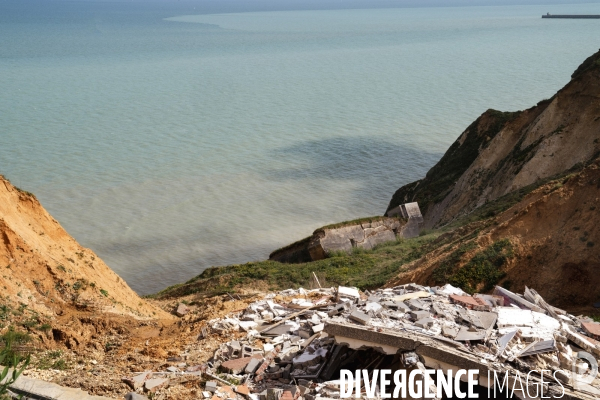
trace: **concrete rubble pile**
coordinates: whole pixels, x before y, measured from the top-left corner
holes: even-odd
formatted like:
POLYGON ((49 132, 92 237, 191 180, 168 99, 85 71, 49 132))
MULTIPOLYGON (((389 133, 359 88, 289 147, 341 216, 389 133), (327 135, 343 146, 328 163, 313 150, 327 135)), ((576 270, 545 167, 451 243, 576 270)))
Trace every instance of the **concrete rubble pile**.
MULTIPOLYGON (((355 288, 344 287, 310 290, 288 290, 269 295, 224 319, 212 320, 202 335, 217 335, 239 338, 222 344, 207 365, 188 367, 183 363, 180 370, 163 373, 146 373, 127 378, 133 390, 144 388, 150 391, 174 378, 181 380, 199 376, 208 381, 202 395, 206 399, 217 400, 249 398, 253 400, 310 400, 339 397, 339 370, 343 368, 368 369, 391 368, 381 363, 386 355, 394 355, 402 368, 477 368, 485 370, 526 374, 532 370, 552 372, 569 393, 562 398, 585 399, 600 398, 600 380, 577 384, 574 390, 573 371, 583 373, 591 367, 576 356, 579 351, 589 352, 596 359, 600 357, 600 325, 583 317, 576 317, 549 305, 533 290, 527 288, 522 296, 497 286, 493 294, 476 294, 472 296, 450 285, 435 287, 408 284, 402 286, 362 293, 355 288), (367 359, 363 351, 368 349, 373 350, 367 359)), ((546 386, 550 380, 550 392, 561 386, 546 375, 546 386)))

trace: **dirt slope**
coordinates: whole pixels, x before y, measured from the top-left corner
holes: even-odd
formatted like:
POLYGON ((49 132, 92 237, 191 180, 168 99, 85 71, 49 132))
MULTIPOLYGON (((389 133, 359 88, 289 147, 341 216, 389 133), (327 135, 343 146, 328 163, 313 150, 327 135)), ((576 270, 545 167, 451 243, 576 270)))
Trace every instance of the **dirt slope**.
POLYGON ((496 283, 520 292, 526 286, 534 288, 549 302, 574 312, 597 313, 591 305, 600 300, 600 231, 598 224, 600 205, 600 159, 579 171, 542 185, 507 210, 491 218, 475 222, 451 231, 437 239, 443 244, 421 258, 406 266, 398 276, 386 285, 391 286, 414 281, 434 285, 450 282, 471 291, 487 291, 496 283))
POLYGON ((2 303, 21 303, 46 315, 59 315, 68 310, 76 310, 82 312, 108 313, 144 319, 162 317, 168 318, 167 314, 142 299, 92 251, 81 246, 51 217, 32 194, 19 190, 0 175, 0 286, 3 298, 2 303))
POLYGON ((600 51, 584 62, 572 76, 571 81, 552 98, 541 102, 536 106, 524 111, 510 113, 488 110, 465 130, 440 161, 427 174, 425 178, 398 189, 388 206, 388 210, 404 202, 418 201, 425 216, 425 227, 442 226, 471 212, 475 209, 506 194, 596 158, 600 152, 600 51))

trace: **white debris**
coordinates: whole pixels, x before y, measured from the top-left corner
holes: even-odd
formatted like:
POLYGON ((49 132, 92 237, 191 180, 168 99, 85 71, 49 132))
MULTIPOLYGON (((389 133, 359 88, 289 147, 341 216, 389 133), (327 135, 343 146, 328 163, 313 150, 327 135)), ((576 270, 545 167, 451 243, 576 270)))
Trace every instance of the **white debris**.
POLYGON ((353 287, 349 287, 339 286, 338 289, 338 297, 340 298, 344 297, 349 298, 360 298, 360 295, 358 289, 353 287))

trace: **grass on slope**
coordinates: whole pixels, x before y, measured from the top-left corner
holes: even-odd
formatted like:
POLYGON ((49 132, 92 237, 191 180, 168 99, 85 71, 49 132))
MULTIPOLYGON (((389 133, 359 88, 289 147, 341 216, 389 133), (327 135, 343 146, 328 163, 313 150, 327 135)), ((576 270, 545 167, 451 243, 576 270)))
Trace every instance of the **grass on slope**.
POLYGON ((380 287, 400 273, 405 265, 448 243, 452 235, 437 239, 443 234, 473 223, 477 223, 461 235, 457 249, 433 272, 432 279, 435 284, 452 283, 471 293, 482 283, 487 287, 496 282, 502 277, 501 272, 505 259, 512 257, 512 249, 504 240, 483 251, 472 259, 464 259, 464 255, 477 247, 472 241, 483 228, 494 222, 494 218, 520 201, 532 191, 544 184, 553 182, 558 187, 575 172, 581 169, 582 165, 578 165, 565 172, 542 180, 508 194, 486 204, 443 228, 425 232, 420 237, 387 243, 369 251, 358 249, 352 254, 332 254, 329 258, 319 261, 295 264, 286 264, 273 261, 264 261, 221 267, 212 267, 185 283, 172 286, 150 297, 165 298, 197 293, 212 295, 235 292, 236 288, 243 286, 250 287, 254 286, 276 290, 289 288, 308 287, 313 271, 330 285, 347 285, 356 286, 363 290, 380 287), (460 271, 459 266, 467 267, 464 271, 460 271), (486 221, 483 225, 477 222, 486 221))
POLYGON ((252 262, 244 264, 209 268, 201 274, 185 283, 172 286, 152 296, 156 298, 164 298, 199 293, 210 295, 235 292, 236 287, 244 286, 249 287, 262 281, 271 290, 280 290, 288 288, 309 287, 313 271, 330 285, 340 285, 355 286, 363 290, 380 287, 401 271, 404 265, 420 257, 444 243, 436 240, 442 232, 437 231, 416 238, 400 240, 383 244, 371 250, 356 249, 352 254, 334 254, 326 259, 302 264, 287 264, 271 261, 252 262))

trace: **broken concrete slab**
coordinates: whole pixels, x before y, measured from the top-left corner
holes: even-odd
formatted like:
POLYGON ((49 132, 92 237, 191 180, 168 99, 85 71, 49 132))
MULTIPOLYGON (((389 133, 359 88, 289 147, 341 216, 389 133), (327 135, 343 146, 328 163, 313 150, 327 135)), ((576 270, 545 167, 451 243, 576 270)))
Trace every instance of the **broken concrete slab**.
POLYGON ((482 331, 475 330, 470 328, 462 327, 459 331, 454 340, 459 341, 478 341, 483 340, 487 337, 487 332, 482 330, 482 331))
POLYGON ((338 299, 346 297, 347 298, 352 298, 359 299, 360 295, 358 289, 353 287, 349 287, 339 286, 337 291, 338 299))
POLYGON ((430 297, 432 293, 423 291, 419 291, 417 292, 413 292, 404 294, 399 296, 395 296, 393 299, 396 301, 401 302, 412 299, 430 297))
POLYGON ((481 301, 480 303, 476 298, 469 296, 462 296, 454 294, 453 294, 448 297, 453 301, 453 302, 462 306, 469 309, 473 309, 477 307, 484 306, 485 302, 481 301))
POLYGON ((432 305, 431 302, 422 300, 420 299, 411 299, 406 302, 410 309, 413 310, 417 311, 419 310, 424 311, 428 311, 430 310, 432 305))
POLYGON ((146 380, 144 384, 144 391, 148 392, 153 393, 160 389, 168 386, 169 384, 169 378, 153 378, 146 380))
POLYGON ((414 324, 415 326, 420 327, 424 329, 428 329, 432 327, 436 322, 433 318, 428 317, 417 320, 414 324))
POLYGON ((503 297, 505 306, 515 305, 519 308, 538 312, 543 313, 544 311, 542 308, 520 297, 514 293, 510 291, 499 286, 496 286, 494 290, 493 294, 497 296, 503 297))
POLYGON ((245 357, 237 359, 233 359, 226 361, 221 364, 221 368, 234 374, 238 374, 242 372, 253 359, 252 357, 245 357))
MULTIPOLYGON (((412 284, 383 289, 355 297, 342 297, 343 303, 332 304, 316 301, 310 303, 322 305, 321 311, 309 310, 297 315, 293 308, 283 308, 276 300, 278 294, 269 295, 270 307, 265 300, 250 304, 245 312, 257 314, 266 310, 276 310, 279 315, 276 321, 293 316, 289 328, 276 337, 249 332, 237 347, 242 347, 242 354, 268 353, 268 357, 255 372, 254 379, 250 379, 253 368, 240 372, 249 386, 251 400, 258 400, 258 391, 264 391, 261 397, 266 400, 265 385, 276 384, 286 391, 295 392, 286 386, 292 379, 307 378, 315 381, 327 379, 328 374, 337 370, 336 362, 345 362, 361 349, 372 349, 385 354, 414 350, 428 368, 453 369, 470 365, 467 369, 482 369, 482 365, 491 365, 502 370, 522 370, 532 355, 547 367, 570 369, 575 360, 573 353, 568 360, 563 354, 569 346, 566 342, 570 340, 585 349, 600 352, 600 348, 588 333, 577 331, 580 325, 591 321, 555 311, 556 317, 548 316, 559 328, 553 330, 542 324, 548 335, 552 334, 560 357, 551 356, 555 351, 551 337, 540 336, 540 319, 530 311, 513 307, 500 307, 503 298, 486 295, 465 296, 470 304, 463 305, 451 299, 452 295, 464 296, 460 291, 447 288, 450 294, 443 293, 441 289, 412 284), (496 330, 497 310, 507 308, 535 316, 537 326, 503 326, 501 320, 496 330), (330 328, 337 324, 344 325, 344 329, 336 334, 330 328), (363 337, 352 337, 354 328, 362 330, 363 337), (408 303, 413 307, 412 314, 401 312, 403 306, 408 311, 408 303), (397 301, 397 297, 409 295, 405 303, 397 301), (565 324, 573 331, 567 334, 565 324), (320 333, 321 324, 325 324, 325 329, 320 333), (318 333, 309 337, 313 329, 318 333)), ((286 304, 300 304, 306 298, 307 292, 289 290, 281 293, 286 304), (300 296, 290 300, 295 295, 300 296)), ((215 354, 216 367, 232 360, 232 346, 222 346, 215 354)), ((317 391, 307 383, 303 396, 305 400, 315 397, 317 391)), ((318 293, 330 301, 337 290, 319 288, 318 293)), ((319 394, 321 398, 334 397, 326 387, 319 394)), ((535 297, 536 304, 544 304, 542 299, 535 297)), ((555 310, 546 304, 544 309, 555 310)))
POLYGON ((459 330, 456 328, 451 327, 447 326, 444 325, 442 328, 442 335, 449 338, 454 339, 458 333, 459 330))
POLYGON ((142 387, 143 387, 145 381, 152 375, 152 371, 145 371, 145 372, 138 374, 135 375, 131 377, 124 377, 123 376, 122 381, 128 385, 131 389, 136 390, 142 387))
POLYGON ((278 336, 286 334, 289 334, 296 325, 290 324, 285 324, 285 323, 277 326, 271 327, 273 328, 268 327, 264 330, 260 333, 264 335, 274 336, 278 336))
POLYGON ((410 316, 413 321, 415 321, 423 319, 430 317, 430 313, 427 311, 412 311, 411 313, 410 311, 410 316))
POLYGON ((365 306, 365 311, 368 313, 373 313, 373 315, 374 315, 380 312, 383 308, 383 306, 378 303, 372 302, 367 302, 365 306))
POLYGON ((253 374, 258 368, 262 363, 262 359, 255 358, 251 358, 251 359, 246 366, 244 370, 247 374, 253 374))
POLYGON ((498 307, 497 310, 498 315, 497 324, 498 328, 515 327, 526 327, 533 328, 546 337, 552 337, 552 333, 560 328, 560 322, 553 318, 542 313, 529 310, 510 307, 498 307))
POLYGON ((207 381, 205 385, 205 390, 209 392, 213 393, 217 390, 218 386, 217 382, 215 381, 207 381))
MULTIPOLYGON (((109 398, 102 396, 93 396, 82 390, 77 388, 64 387, 57 384, 27 377, 22 375, 20 375, 16 381, 12 383, 9 387, 10 390, 18 395, 22 395, 28 398, 50 399, 71 400, 109 400, 109 398)), ((9 372, 8 377, 13 373, 9 372)))
POLYGON ((371 318, 370 316, 357 310, 350 314, 349 318, 364 325, 368 324, 371 318))
POLYGON ((235 387, 235 392, 244 396, 248 396, 250 393, 250 391, 247 385, 243 384, 235 387))
POLYGON ((600 323, 592 322, 581 322, 582 329, 590 336, 596 340, 600 340, 600 323))

